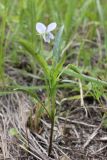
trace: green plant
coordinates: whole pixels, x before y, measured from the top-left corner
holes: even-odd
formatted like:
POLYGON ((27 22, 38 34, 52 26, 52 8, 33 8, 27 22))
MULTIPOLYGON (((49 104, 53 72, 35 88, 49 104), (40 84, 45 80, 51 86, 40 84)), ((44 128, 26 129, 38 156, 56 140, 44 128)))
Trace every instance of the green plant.
MULTIPOLYGON (((55 42, 53 50, 53 54, 51 58, 52 58, 52 64, 50 65, 49 66, 47 62, 40 53, 35 53, 34 49, 32 47, 32 43, 31 45, 28 41, 22 40, 20 40, 20 44, 32 55, 39 64, 43 71, 44 75, 45 83, 46 87, 46 91, 48 99, 49 110, 47 110, 43 103, 42 106, 43 107, 44 107, 47 112, 51 122, 50 140, 48 153, 49 157, 51 155, 52 145, 53 133, 55 121, 56 109, 56 100, 57 86, 59 82, 60 79, 59 79, 62 72, 62 69, 65 58, 65 56, 62 57, 60 61, 60 48, 62 39, 63 27, 64 26, 62 26, 56 36, 55 41, 55 42)), ((38 99, 36 95, 33 96, 38 99)))
POLYGON ((6 24, 7 10, 6 1, 3 2, 5 3, 0 3, 0 13, 1 17, 0 18, 1 18, 1 22, 0 23, 1 23, 0 30, 0 80, 1 78, 3 84, 4 80, 4 46, 5 34, 6 24))
MULTIPOLYGON (((79 68, 75 66, 70 64, 65 67, 63 67, 63 65, 65 61, 65 54, 61 55, 61 45, 62 39, 63 27, 61 27, 55 38, 55 43, 53 49, 53 54, 51 58, 52 62, 52 63, 50 66, 41 54, 35 52, 32 47, 32 44, 27 41, 23 40, 20 40, 20 44, 33 56, 42 69, 42 70, 44 74, 45 84, 48 102, 49 107, 50 106, 48 110, 47 110, 45 105, 43 104, 42 103, 41 107, 44 107, 50 119, 51 123, 50 140, 49 148, 48 153, 49 157, 51 155, 52 145, 53 133, 55 121, 56 109, 56 95, 58 87, 60 80, 60 76, 63 74, 69 75, 81 80, 85 80, 91 82, 92 82, 98 85, 101 84, 105 86, 107 86, 107 82, 82 74, 80 69, 79 68)), ((40 101, 35 93, 33 96, 34 97, 40 101)), ((29 91, 28 94, 30 93, 29 91)), ((48 42, 50 42, 49 40, 48 42)), ((32 95, 31 93, 30 95, 32 95)))
MULTIPOLYGON (((105 64, 105 68, 99 68, 99 71, 95 65, 93 70, 91 63, 91 58, 94 57, 95 53, 99 51, 102 54, 101 57, 103 57, 102 50, 103 46, 107 48, 106 42, 107 40, 106 31, 106 25, 105 16, 107 8, 106 2, 98 0, 94 1, 90 0, 85 1, 83 0, 78 1, 71 0, 73 1, 67 0, 61 2, 57 0, 51 1, 52 0, 47 1, 45 0, 41 1, 37 0, 19 0, 21 1, 14 0, 14 6, 12 0, 0 0, 0 18, 2 17, 0 29, 0 78, 3 82, 4 67, 4 63, 5 59, 9 59, 11 62, 11 66, 14 62, 15 57, 15 62, 19 63, 18 60, 19 53, 22 54, 29 54, 29 59, 31 67, 32 67, 33 73, 24 72, 23 70, 19 71, 23 74, 26 74, 26 78, 28 76, 36 77, 36 73, 38 72, 38 65, 39 63, 40 71, 43 77, 39 77, 45 82, 39 86, 35 86, 35 83, 30 83, 31 86, 22 86, 12 79, 7 82, 12 84, 12 86, 8 85, 4 88, 0 90, 0 96, 13 93, 17 91, 21 91, 25 92, 38 101, 40 107, 37 111, 36 117, 38 118, 37 123, 41 116, 44 111, 45 111, 50 119, 51 123, 50 144, 48 154, 51 155, 52 145, 53 130, 55 122, 56 110, 56 98, 57 90, 61 88, 73 88, 74 90, 78 90, 78 79, 83 83, 83 87, 87 82, 91 82, 94 86, 94 95, 98 100, 102 93, 103 87, 106 86, 107 88, 107 82, 90 76, 93 75, 97 78, 97 74, 101 73, 104 77, 101 79, 106 79, 106 62, 105 64), (53 51, 53 52, 49 50, 52 48, 53 43, 49 46, 48 44, 44 45, 50 47, 48 52, 48 56, 46 55, 44 48, 41 47, 40 39, 35 33, 35 23, 38 21, 45 21, 46 24, 53 20, 59 24, 64 24, 65 28, 63 38, 63 43, 61 43, 62 39, 63 26, 60 30, 56 36, 53 51), (98 29, 100 34, 100 28, 103 28, 104 32, 103 34, 101 30, 101 33, 104 37, 104 45, 99 46, 99 50, 96 46, 96 30, 98 29), (41 100, 35 92, 40 89, 44 89, 46 93, 46 98, 47 102, 41 102, 41 100), (75 60, 73 58, 73 63, 78 62, 78 67, 67 63, 71 63, 73 50, 77 56, 75 60), (70 61, 66 61, 66 66, 62 67, 67 57, 70 61), (90 71, 88 75, 84 75, 85 71, 86 70, 90 71), (60 82, 60 77, 62 74, 61 81, 64 74, 64 80, 60 82), (21 39, 20 43, 16 43, 17 39, 21 39), (82 60, 82 70, 80 69, 79 64, 81 64, 82 60), (49 55, 50 64, 48 63, 47 58, 49 55), (61 50, 66 43, 66 45, 63 51, 61 50), (68 75, 71 79, 65 78, 68 75), (19 45, 21 44, 25 49, 25 50, 19 45), (90 44, 95 45, 92 48, 90 44), (8 48, 8 54, 5 54, 8 48), (101 9, 104 8, 104 10, 101 9)), ((103 64, 104 63, 99 57, 99 63, 103 64)), ((47 43, 51 39, 48 37, 47 43)), ((46 38, 45 34, 44 41, 46 38)), ((45 33, 49 36, 51 35, 45 33)))

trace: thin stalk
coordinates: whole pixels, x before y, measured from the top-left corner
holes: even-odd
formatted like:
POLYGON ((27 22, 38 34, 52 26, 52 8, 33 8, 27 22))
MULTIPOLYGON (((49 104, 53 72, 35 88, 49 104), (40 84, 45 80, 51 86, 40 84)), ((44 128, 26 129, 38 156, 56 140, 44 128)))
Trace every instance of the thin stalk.
MULTIPOLYGON (((50 99, 50 102, 51 102, 51 131, 50 131, 50 141, 49 142, 48 156, 51 156, 51 151, 52 151, 53 133, 54 132, 54 124, 55 124, 55 111, 56 111, 55 109, 56 109, 55 102, 56 102, 56 86, 54 86, 54 88, 53 87, 52 88, 50 88, 50 93, 51 93, 51 99, 50 99)), ((53 86, 53 85, 52 85, 53 86)))
MULTIPOLYGON (((1 27, 1 32, 0 45, 0 80, 2 80, 3 85, 4 83, 4 47, 3 43, 4 45, 5 34, 6 20, 7 13, 6 4, 5 6, 5 10, 2 18, 1 27)), ((6 3, 5 1, 4 5, 6 3)))
POLYGON ((35 0, 32 0, 30 3, 30 8, 31 14, 30 12, 31 22, 31 28, 32 38, 31 36, 32 41, 32 45, 34 50, 35 50, 35 26, 34 28, 35 24, 35 17, 36 13, 35 6, 35 0))
POLYGON ((48 152, 48 156, 51 156, 52 146, 53 138, 54 126, 54 118, 51 122, 51 127, 50 136, 49 147, 48 152))

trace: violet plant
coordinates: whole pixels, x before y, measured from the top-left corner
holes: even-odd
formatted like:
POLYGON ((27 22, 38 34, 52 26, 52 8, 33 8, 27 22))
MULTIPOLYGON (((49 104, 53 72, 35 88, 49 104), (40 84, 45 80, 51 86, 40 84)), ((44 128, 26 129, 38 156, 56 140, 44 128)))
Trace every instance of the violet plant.
MULTIPOLYGON (((59 82, 60 75, 62 71, 63 64, 65 59, 65 56, 63 56, 60 60, 60 48, 62 39, 62 35, 64 27, 62 26, 59 30, 55 38, 55 41, 53 49, 53 54, 51 58, 52 60, 52 64, 50 65, 49 66, 47 62, 41 54, 35 52, 32 48, 33 48, 31 44, 27 41, 23 40, 20 40, 21 45, 32 55, 39 64, 44 74, 44 77, 46 86, 46 90, 48 101, 48 105, 50 106, 48 110, 47 110, 45 106, 42 105, 46 110, 50 119, 51 125, 50 135, 49 146, 48 153, 49 157, 51 155, 52 147, 52 143, 54 127, 55 122, 56 108, 56 100, 57 86, 59 82)), ((37 23, 36 25, 36 29, 38 33, 42 36, 44 41, 48 43, 49 43, 54 39, 54 35, 51 32, 56 28, 57 24, 55 22, 50 24, 46 27, 43 23, 37 23)), ((36 94, 35 97, 36 98, 37 98, 36 94)))
MULTIPOLYGON (((50 120, 51 124, 50 136, 49 141, 48 156, 51 156, 52 149, 53 135, 55 122, 56 110, 56 99, 57 89, 59 88, 60 76, 64 74, 74 77, 81 80, 85 80, 89 82, 93 82, 97 84, 100 84, 104 86, 107 86, 107 82, 82 74, 80 69, 77 67, 71 64, 66 65, 68 66, 63 67, 66 57, 65 53, 61 52, 62 34, 63 34, 64 26, 62 26, 59 30, 55 37, 55 40, 53 49, 53 53, 51 59, 52 63, 50 64, 48 64, 46 60, 43 56, 42 54, 36 53, 36 52, 33 48, 31 43, 28 41, 20 39, 20 44, 32 55, 42 69, 45 81, 45 88, 46 90, 49 108, 48 111, 44 104, 41 105, 46 111, 50 120)), ((46 27, 43 23, 38 22, 36 25, 36 30, 46 43, 50 43, 52 39, 53 40, 54 40, 54 36, 51 32, 56 28, 57 24, 54 22, 50 24, 46 27)), ((34 94, 33 95, 30 91, 29 93, 29 89, 24 90, 22 86, 22 89, 20 86, 19 90, 17 87, 16 91, 17 90, 27 91, 28 93, 29 94, 35 98, 40 101, 38 98, 36 93, 34 94)), ((68 81, 67 83, 71 83, 73 82, 68 81)))

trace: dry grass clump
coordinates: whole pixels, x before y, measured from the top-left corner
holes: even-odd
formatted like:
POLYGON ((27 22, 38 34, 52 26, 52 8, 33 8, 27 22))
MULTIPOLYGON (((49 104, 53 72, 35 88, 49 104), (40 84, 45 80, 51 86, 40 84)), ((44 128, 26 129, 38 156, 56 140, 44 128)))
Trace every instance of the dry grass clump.
POLYGON ((20 159, 32 159, 32 156, 37 158, 38 160, 41 159, 49 159, 47 156, 45 149, 41 146, 40 145, 38 141, 27 129, 26 125, 28 117, 33 105, 32 105, 27 96, 21 93, 19 94, 15 93, 17 94, 13 94, 1 97, 0 100, 0 142, 0 160, 8 159, 15 160, 19 158, 20 159), (13 128, 17 129, 19 134, 15 136, 13 136, 9 133, 11 128, 13 128))

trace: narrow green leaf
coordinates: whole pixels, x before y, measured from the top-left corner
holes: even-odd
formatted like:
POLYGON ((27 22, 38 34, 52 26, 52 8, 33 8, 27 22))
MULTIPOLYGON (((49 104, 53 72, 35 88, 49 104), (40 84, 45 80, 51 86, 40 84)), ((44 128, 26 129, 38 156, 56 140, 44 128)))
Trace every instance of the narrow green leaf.
POLYGON ((63 55, 63 56, 59 62, 56 66, 54 71, 54 75, 53 73, 55 79, 57 79, 57 77, 59 77, 62 73, 63 65, 65 61, 66 57, 66 55, 63 55))
POLYGON ((58 62, 60 55, 61 52, 60 51, 62 38, 62 34, 64 29, 64 26, 62 26, 57 34, 55 38, 55 42, 53 50, 53 56, 55 60, 55 64, 58 62))
POLYGON ((80 73, 81 73, 80 69, 76 66, 71 64, 69 64, 68 67, 69 68, 75 72, 80 73))
POLYGON ((0 96, 3 96, 14 93, 15 92, 9 91, 11 92, 7 91, 3 91, 1 92, 0 90, 0 96))
POLYGON ((45 75, 49 77, 49 71, 50 71, 47 63, 43 57, 39 54, 34 51, 31 43, 25 40, 22 40, 22 39, 18 42, 32 55, 39 64, 43 70, 45 74, 45 75))
POLYGON ((98 84, 102 84, 103 86, 107 86, 107 82, 99 79, 97 79, 93 77, 84 75, 85 74, 81 74, 77 72, 73 71, 75 70, 68 69, 66 69, 62 72, 73 77, 78 78, 82 80, 87 80, 85 81, 93 82, 98 84))
POLYGON ((29 93, 35 93, 32 91, 37 91, 41 89, 46 89, 46 86, 44 85, 39 86, 41 85, 38 86, 24 86, 18 85, 14 85, 12 86, 7 86, 3 88, 0 87, 0 96, 8 95, 9 94, 14 94, 16 91, 21 92, 19 91, 25 92, 31 95, 31 96, 33 95, 29 93))

